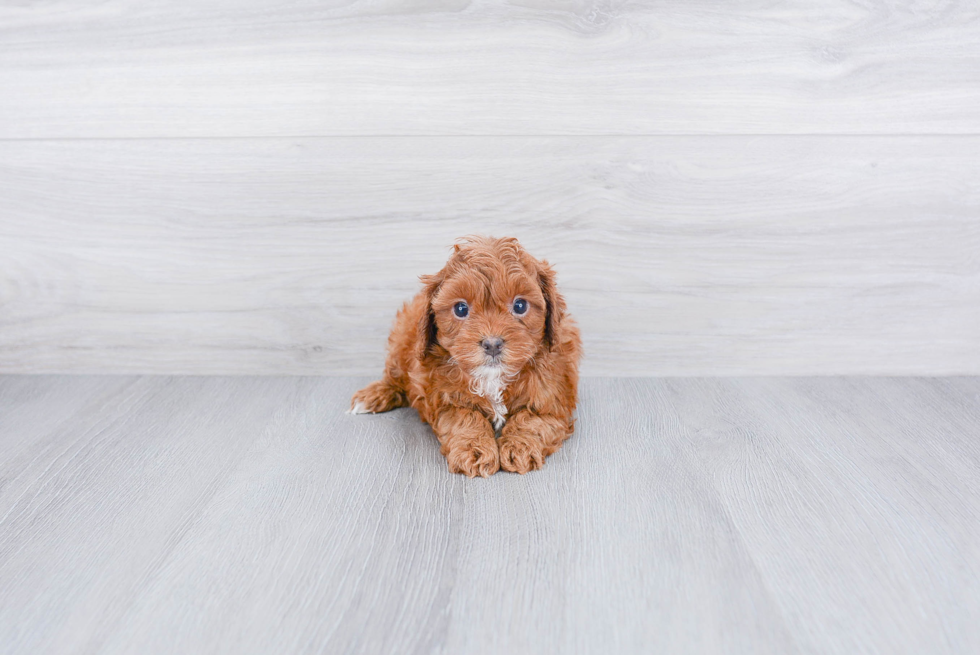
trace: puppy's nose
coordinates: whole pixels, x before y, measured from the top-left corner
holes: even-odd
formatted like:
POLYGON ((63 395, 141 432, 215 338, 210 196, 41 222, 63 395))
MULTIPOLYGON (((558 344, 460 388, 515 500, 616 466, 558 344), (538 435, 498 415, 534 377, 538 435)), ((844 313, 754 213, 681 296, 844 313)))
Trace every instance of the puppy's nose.
POLYGON ((504 345, 504 340, 499 337, 488 337, 481 340, 481 345, 487 355, 491 357, 495 357, 501 353, 504 345))

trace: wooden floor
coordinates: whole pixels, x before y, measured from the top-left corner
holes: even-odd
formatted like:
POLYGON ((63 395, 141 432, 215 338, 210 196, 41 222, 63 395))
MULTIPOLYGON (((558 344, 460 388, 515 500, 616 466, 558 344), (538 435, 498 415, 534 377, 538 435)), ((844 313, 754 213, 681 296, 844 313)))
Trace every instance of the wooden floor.
POLYGON ((410 409, 377 416, 346 416, 346 400, 364 378, 0 377, 0 653, 551 653, 980 653, 980 378, 586 379, 583 384, 576 435, 540 472, 472 480, 449 474, 432 435, 410 409))

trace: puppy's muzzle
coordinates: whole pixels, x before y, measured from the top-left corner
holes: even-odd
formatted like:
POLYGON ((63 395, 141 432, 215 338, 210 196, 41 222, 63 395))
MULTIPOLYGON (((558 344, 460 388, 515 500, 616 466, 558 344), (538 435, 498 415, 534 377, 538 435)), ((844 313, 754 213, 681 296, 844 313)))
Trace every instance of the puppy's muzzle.
POLYGON ((502 351, 504 346, 504 341, 502 338, 494 336, 495 337, 487 337, 482 340, 480 344, 487 356, 491 358, 498 358, 502 351))

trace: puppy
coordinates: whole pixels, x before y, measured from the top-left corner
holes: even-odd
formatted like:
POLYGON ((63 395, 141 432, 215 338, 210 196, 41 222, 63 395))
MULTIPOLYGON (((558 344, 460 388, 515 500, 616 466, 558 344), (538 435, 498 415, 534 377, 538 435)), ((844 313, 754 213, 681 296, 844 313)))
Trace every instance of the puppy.
POLYGON ((557 451, 573 431, 581 344, 579 331, 567 313, 565 303, 556 286, 554 272, 548 264, 527 254, 515 238, 468 237, 457 243, 447 265, 435 275, 421 276, 424 288, 398 312, 389 341, 384 377, 354 394, 351 405, 351 413, 376 413, 410 405, 435 432, 451 472, 486 477, 501 469, 522 474, 542 467, 547 456, 557 451))

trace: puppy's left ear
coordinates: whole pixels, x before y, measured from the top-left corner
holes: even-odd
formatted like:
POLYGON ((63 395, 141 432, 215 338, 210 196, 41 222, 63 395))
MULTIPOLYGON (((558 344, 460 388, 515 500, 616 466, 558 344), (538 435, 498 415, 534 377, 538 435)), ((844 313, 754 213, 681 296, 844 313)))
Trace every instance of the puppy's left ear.
POLYGON ((540 261, 538 269, 538 279, 546 304, 546 313, 544 333, 544 341, 547 347, 552 351, 556 350, 562 339, 562 325, 566 308, 565 301, 557 289, 555 272, 546 261, 540 261))

